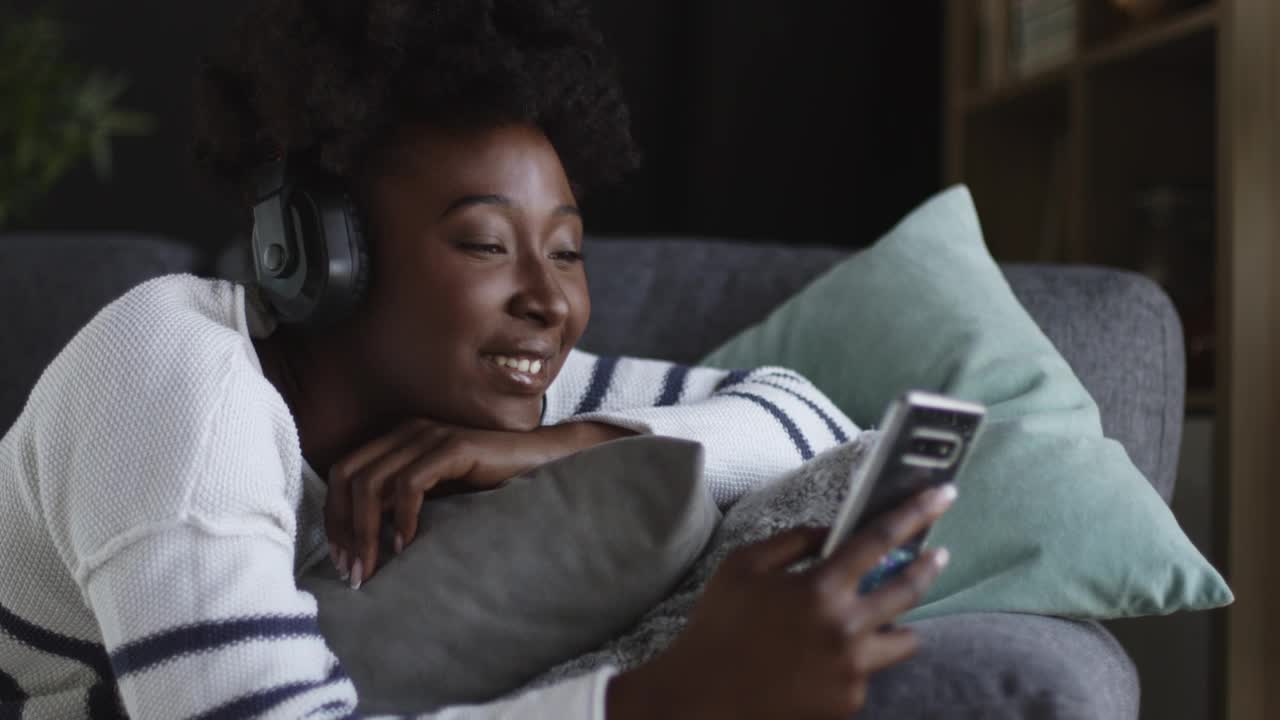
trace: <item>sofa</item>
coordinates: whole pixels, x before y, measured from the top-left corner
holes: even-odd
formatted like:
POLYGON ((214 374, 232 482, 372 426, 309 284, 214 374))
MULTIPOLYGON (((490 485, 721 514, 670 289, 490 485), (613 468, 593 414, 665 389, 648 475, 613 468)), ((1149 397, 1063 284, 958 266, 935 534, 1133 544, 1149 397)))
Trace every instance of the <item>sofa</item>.
MULTIPOLYGON (((924 643, 915 658, 875 676, 863 717, 920 718, 1135 718, 1140 705, 1136 666, 1114 636, 1099 623, 1013 613, 978 613, 935 618, 914 624, 924 643)), ((587 241, 594 316, 580 346, 592 352, 657 357, 692 363, 738 331, 763 318, 775 306, 849 253, 846 249, 738 243, 724 240, 676 237, 596 238, 587 241)), ((1014 292, 1065 357, 1099 404, 1105 432, 1120 443, 1167 503, 1172 498, 1184 407, 1184 361, 1181 324, 1166 294, 1144 277, 1112 269, 1038 265, 1003 265, 1014 292)), ((97 235, 13 234, 0 237, 0 428, 9 428, 44 366, 96 310, 140 281, 167 272, 243 276, 243 258, 234 252, 218 261, 164 237, 115 234, 97 235)))

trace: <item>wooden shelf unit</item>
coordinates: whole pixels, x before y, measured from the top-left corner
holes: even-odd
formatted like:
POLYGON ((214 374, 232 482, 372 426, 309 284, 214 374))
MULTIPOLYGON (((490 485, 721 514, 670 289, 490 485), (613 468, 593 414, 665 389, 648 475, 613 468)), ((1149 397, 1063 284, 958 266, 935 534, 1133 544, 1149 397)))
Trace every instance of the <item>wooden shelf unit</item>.
POLYGON ((1092 70, 1106 65, 1131 59, 1151 49, 1157 49, 1190 36, 1216 31, 1220 11, 1217 3, 1207 3, 1193 9, 1136 29, 1122 36, 1088 49, 1074 58, 1027 77, 1010 79, 992 88, 967 87, 962 90, 965 106, 970 111, 997 106, 1044 85, 1068 82, 1086 70, 1092 70))
POLYGON ((1131 21, 1105 0, 1077 0, 1075 51, 1052 66, 1025 77, 980 71, 979 0, 946 0, 944 177, 970 185, 991 252, 1000 260, 1084 263, 1151 271, 1150 255, 1169 248, 1139 220, 1136 204, 1146 190, 1164 185, 1207 199, 1209 219, 1202 228, 1184 228, 1187 247, 1207 238, 1182 275, 1207 288, 1209 301, 1177 299, 1190 345, 1213 344, 1214 369, 1197 368, 1189 382, 1187 412, 1215 417, 1215 528, 1219 529, 1211 559, 1224 571, 1238 601, 1219 614, 1214 663, 1220 669, 1211 716, 1245 720, 1280 718, 1280 619, 1267 608, 1280 596, 1280 517, 1280 484, 1273 477, 1280 468, 1280 184, 1280 36, 1280 0, 1172 0, 1165 16, 1144 22, 1131 21))
POLYGON ((1187 393, 1185 402, 1187 415, 1213 415, 1216 408, 1215 393, 1211 388, 1206 390, 1194 390, 1187 393))

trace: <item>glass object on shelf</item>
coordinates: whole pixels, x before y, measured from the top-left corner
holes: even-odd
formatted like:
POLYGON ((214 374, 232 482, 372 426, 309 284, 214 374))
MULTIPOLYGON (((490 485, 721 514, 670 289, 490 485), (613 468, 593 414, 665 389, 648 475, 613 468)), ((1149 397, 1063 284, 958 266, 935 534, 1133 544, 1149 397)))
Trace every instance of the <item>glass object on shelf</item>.
POLYGON ((1214 246, 1215 220, 1213 191, 1205 186, 1169 183, 1150 186, 1138 192, 1134 198, 1135 228, 1137 233, 1138 269, 1161 285, 1169 294, 1183 322, 1187 356, 1187 384, 1189 392, 1211 388, 1214 380, 1214 349, 1216 337, 1214 299, 1215 251, 1214 246))

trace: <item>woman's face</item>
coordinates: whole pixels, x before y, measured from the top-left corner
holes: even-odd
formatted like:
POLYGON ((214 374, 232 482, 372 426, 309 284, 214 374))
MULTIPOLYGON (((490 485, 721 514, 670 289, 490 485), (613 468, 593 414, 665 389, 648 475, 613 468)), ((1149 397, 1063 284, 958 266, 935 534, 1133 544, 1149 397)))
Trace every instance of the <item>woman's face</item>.
POLYGON ((539 426, 542 397, 586 327, 590 313, 588 285, 581 257, 584 227, 567 177, 553 146, 539 130, 521 125, 486 130, 447 132, 426 128, 407 130, 385 172, 371 181, 365 204, 372 230, 370 294, 356 322, 367 366, 394 412, 470 427, 527 431, 539 426))

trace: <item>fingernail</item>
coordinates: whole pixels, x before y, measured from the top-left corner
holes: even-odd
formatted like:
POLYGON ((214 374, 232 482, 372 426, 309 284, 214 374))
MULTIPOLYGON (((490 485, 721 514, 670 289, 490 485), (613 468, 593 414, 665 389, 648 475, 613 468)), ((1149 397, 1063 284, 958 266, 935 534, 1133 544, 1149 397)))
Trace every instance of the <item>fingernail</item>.
POLYGON ((943 509, 951 505, 959 494, 955 485, 948 483, 937 488, 933 491, 933 495, 929 499, 929 505, 934 509, 943 509))
POLYGON ((346 582, 350 577, 350 570, 348 562, 348 556, 346 551, 340 549, 338 552, 338 567, 340 579, 346 582))
POLYGON ((933 561, 939 569, 946 567, 950 560, 950 551, 946 548, 939 548, 934 555, 933 561))
POLYGON ((341 575, 342 571, 340 560, 340 552, 334 543, 329 543, 329 556, 333 564, 339 575, 341 575))
POLYGON ((356 558, 352 565, 350 581, 350 588, 357 591, 361 586, 363 578, 363 568, 361 558, 356 558))
POLYGON ((401 533, 397 532, 394 539, 394 549, 396 554, 400 554, 402 551, 404 546, 403 537, 401 533))

